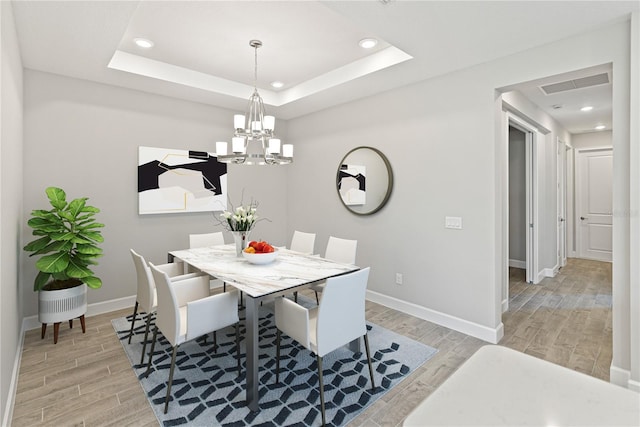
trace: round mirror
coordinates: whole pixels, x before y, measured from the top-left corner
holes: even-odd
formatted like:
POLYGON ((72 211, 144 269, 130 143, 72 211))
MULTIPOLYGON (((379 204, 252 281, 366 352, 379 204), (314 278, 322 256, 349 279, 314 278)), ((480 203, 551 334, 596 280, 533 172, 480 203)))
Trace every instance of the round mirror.
POLYGON ((336 178, 336 187, 341 201, 348 210, 358 215, 370 215, 381 209, 390 197, 393 184, 393 176, 391 166, 385 155, 377 149, 370 147, 362 146, 353 149, 346 154, 339 165, 336 178))

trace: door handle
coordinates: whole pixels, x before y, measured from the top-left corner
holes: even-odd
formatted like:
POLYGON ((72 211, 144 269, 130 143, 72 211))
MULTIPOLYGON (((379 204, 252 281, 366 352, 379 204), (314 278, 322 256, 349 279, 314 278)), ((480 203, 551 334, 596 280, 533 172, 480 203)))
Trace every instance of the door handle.
POLYGON ((564 218, 560 218, 560 222, 564 222, 566 220, 564 218))
POLYGON ((581 216, 580 219, 582 220, 586 220, 589 218, 581 216))

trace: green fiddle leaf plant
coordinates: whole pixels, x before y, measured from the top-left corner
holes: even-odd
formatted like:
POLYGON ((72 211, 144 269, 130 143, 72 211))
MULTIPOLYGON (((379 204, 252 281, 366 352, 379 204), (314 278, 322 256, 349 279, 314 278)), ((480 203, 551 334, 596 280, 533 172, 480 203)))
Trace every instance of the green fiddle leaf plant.
POLYGON ((66 202, 66 194, 62 189, 55 187, 49 187, 45 190, 52 208, 48 210, 32 210, 28 225, 33 229, 32 234, 38 237, 24 247, 24 251, 31 252, 29 256, 44 255, 35 262, 39 272, 34 281, 34 291, 46 290, 65 289, 84 283, 90 288, 97 289, 102 286, 102 280, 96 277, 90 267, 97 264, 96 259, 102 255, 102 249, 97 245, 104 241, 100 229, 105 225, 94 220, 95 215, 101 211, 97 208, 86 204, 87 198, 79 198, 66 202))

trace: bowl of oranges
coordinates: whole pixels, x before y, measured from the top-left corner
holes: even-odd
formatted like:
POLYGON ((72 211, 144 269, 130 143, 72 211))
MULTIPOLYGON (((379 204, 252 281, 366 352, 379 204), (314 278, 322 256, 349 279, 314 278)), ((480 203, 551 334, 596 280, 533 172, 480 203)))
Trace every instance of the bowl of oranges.
POLYGON ((243 251, 243 256, 249 263, 256 264, 267 264, 272 262, 276 259, 278 252, 277 248, 264 241, 251 241, 247 247, 243 251))

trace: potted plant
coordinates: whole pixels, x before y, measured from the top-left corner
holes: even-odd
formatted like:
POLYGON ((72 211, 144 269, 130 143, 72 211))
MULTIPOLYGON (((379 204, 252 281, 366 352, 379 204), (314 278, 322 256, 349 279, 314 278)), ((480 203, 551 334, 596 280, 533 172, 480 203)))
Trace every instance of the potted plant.
POLYGON ((32 256, 43 255, 36 261, 36 267, 39 271, 34 282, 34 291, 39 292, 38 316, 42 326, 42 338, 44 338, 47 323, 54 323, 54 343, 57 343, 59 324, 68 319, 71 328, 73 319, 79 317, 82 325, 83 333, 85 332, 84 316, 87 305, 86 291, 88 287, 94 289, 102 287, 102 280, 95 276, 90 266, 97 264, 96 259, 102 255, 102 250, 97 244, 104 242, 100 230, 105 225, 97 222, 94 217, 101 210, 86 204, 87 198, 77 198, 67 203, 65 191, 56 187, 47 187, 46 194, 53 209, 47 210, 32 210, 28 224, 33 230, 32 234, 38 237, 23 248, 32 256))

